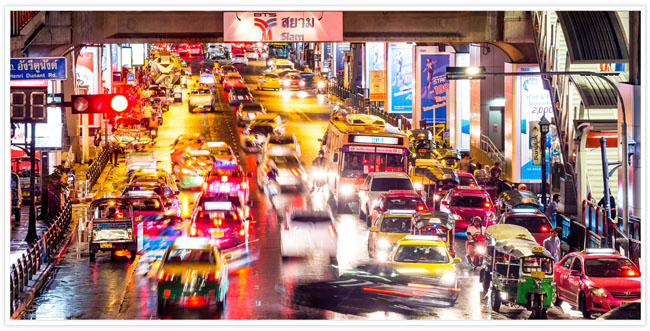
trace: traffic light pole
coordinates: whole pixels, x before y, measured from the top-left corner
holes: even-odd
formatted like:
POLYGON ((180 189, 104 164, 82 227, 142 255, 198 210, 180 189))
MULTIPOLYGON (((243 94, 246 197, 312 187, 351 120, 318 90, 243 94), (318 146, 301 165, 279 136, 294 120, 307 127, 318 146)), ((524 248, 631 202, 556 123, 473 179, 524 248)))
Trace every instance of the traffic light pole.
MULTIPOLYGON (((38 240, 38 235, 36 229, 36 220, 35 199, 36 201, 35 192, 35 169, 36 165, 35 156, 35 123, 31 123, 30 158, 30 197, 29 216, 28 229, 25 241, 31 244, 38 240)), ((40 185, 43 186, 43 180, 40 185)), ((43 190, 43 187, 40 188, 43 190)))

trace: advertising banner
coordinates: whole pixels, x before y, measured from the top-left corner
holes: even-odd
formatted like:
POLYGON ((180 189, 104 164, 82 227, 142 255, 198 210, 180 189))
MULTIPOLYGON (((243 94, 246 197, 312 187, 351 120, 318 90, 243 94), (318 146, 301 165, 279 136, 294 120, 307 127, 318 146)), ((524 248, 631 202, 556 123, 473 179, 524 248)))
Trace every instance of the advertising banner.
MULTIPOLYGON (((58 149, 62 148, 62 112, 60 108, 48 107, 47 112, 47 123, 38 123, 35 125, 36 139, 35 144, 36 148, 47 148, 58 149)), ((27 125, 27 138, 25 141, 25 125, 20 123, 16 123, 15 134, 11 141, 12 144, 21 144, 26 141, 29 145, 31 141, 31 125, 27 125)))
POLYGON ((385 57, 384 42, 367 42, 366 45, 365 55, 366 59, 365 77, 365 81, 368 88, 371 81, 370 76, 370 72, 379 70, 381 71, 385 70, 385 57))
POLYGON ((10 59, 10 80, 35 80, 39 79, 58 80, 64 80, 67 78, 66 71, 66 63, 64 57, 52 57, 48 58, 14 58, 10 59))
POLYGON ((413 109, 413 88, 414 84, 413 75, 413 46, 409 43, 388 43, 388 82, 389 86, 388 93, 388 107, 385 109, 390 113, 412 113, 413 109))
POLYGON ((350 44, 348 43, 336 43, 335 46, 335 60, 334 58, 335 63, 334 74, 338 76, 340 71, 342 76, 342 72, 345 68, 344 65, 345 61, 344 52, 350 50, 350 44))
POLYGON ((223 16, 224 24, 224 42, 256 42, 261 41, 302 42, 343 41, 343 17, 342 12, 335 12, 320 11, 316 12, 224 12, 223 16))
POLYGON ((112 71, 114 72, 121 71, 121 69, 119 61, 119 56, 118 51, 119 53, 119 48, 117 44, 111 44, 112 71))
POLYGON ((122 58, 122 66, 125 67, 132 67, 132 48, 130 47, 122 47, 122 52, 121 50, 122 58))
MULTIPOLYGON (((519 134, 521 137, 521 150, 519 154, 521 158, 521 167, 520 172, 521 182, 535 183, 541 181, 541 162, 540 139, 541 137, 538 124, 543 114, 550 122, 553 116, 552 107, 549 92, 543 88, 541 77, 530 76, 532 77, 517 77, 515 89, 517 106, 520 117, 521 129, 519 134)), ((538 72, 539 68, 520 68, 519 72, 538 72)), ((550 167, 546 167, 548 172, 550 167)))
POLYGON ((384 70, 370 70, 369 97, 370 101, 384 101, 385 97, 384 92, 385 88, 384 75, 384 70))
POLYGON ((143 44, 131 44, 132 56, 131 54, 132 64, 134 66, 140 66, 144 65, 145 55, 145 45, 143 44))
POLYGON ((446 69, 450 63, 450 54, 420 54, 421 89, 420 93, 421 101, 421 119, 425 119, 429 122, 433 122, 435 117, 435 123, 446 123, 447 92, 449 89, 449 83, 446 77, 446 69))
POLYGON ((94 75, 93 68, 94 54, 89 51, 87 52, 80 52, 77 58, 75 72, 76 70, 77 83, 81 86, 93 86, 93 81, 94 75))

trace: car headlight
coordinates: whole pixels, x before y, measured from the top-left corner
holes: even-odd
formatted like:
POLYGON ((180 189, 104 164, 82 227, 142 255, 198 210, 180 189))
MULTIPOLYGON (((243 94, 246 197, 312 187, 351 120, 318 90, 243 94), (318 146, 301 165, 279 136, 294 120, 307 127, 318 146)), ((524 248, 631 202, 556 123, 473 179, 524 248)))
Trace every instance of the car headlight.
POLYGON ((462 220, 462 217, 456 214, 452 214, 453 219, 457 221, 462 220))
POLYGON ((456 277, 455 272, 448 272, 444 274, 440 279, 441 284, 447 286, 455 286, 456 281, 456 277))
POLYGON ((286 87, 290 86, 290 82, 289 80, 285 80, 284 82, 283 80, 283 85, 286 87))
POLYGON ((269 60, 268 62, 267 60, 267 66, 272 66, 273 65, 273 61, 269 60))
POLYGON ((344 184, 342 185, 341 186, 340 191, 342 195, 350 195, 354 193, 355 191, 354 186, 351 184, 344 184))
POLYGON ((385 261, 388 260, 388 256, 387 252, 383 251, 377 253, 377 259, 381 261, 385 261))
POLYGON ((324 88, 325 87, 325 83, 323 81, 319 81, 317 85, 319 89, 320 88, 324 88))
POLYGON ((607 297, 607 294, 605 290, 601 288, 589 288, 590 292, 598 297, 605 298, 607 297))
POLYGON ((415 182, 414 184, 413 182, 414 189, 417 190, 422 190, 423 188, 423 184, 419 182, 415 182))
POLYGON ((486 249, 485 246, 476 246, 476 252, 477 254, 484 255, 486 253, 486 249))
POLYGON ((437 194, 435 194, 434 197, 435 201, 439 201, 441 199, 441 195, 437 194))
POLYGON ((385 239, 380 239, 377 244, 379 248, 383 249, 387 249, 391 247, 391 243, 385 239))

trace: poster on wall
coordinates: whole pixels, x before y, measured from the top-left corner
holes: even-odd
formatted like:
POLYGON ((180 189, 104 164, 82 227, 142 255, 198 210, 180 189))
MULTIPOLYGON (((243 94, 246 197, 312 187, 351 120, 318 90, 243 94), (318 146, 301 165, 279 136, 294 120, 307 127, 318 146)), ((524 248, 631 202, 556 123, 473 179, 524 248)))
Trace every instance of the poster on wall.
POLYGON ((365 64, 366 64, 365 73, 365 81, 369 88, 371 83, 370 74, 371 71, 384 71, 385 65, 384 42, 367 42, 366 45, 365 54, 366 59, 365 64))
POLYGON ((339 76, 339 75, 343 75, 344 65, 345 61, 344 52, 350 50, 350 44, 348 43, 335 43, 335 57, 334 61, 335 61, 334 75, 339 76))
MULTIPOLYGON (((544 88, 540 77, 532 76, 530 77, 517 77, 515 90, 521 122, 521 142, 520 146, 521 168, 520 170, 521 182, 532 183, 538 183, 541 179, 541 155, 540 146, 542 143, 540 140, 541 136, 538 123, 543 115, 550 121, 553 117, 552 106, 549 92, 544 88)), ((538 72, 538 68, 520 68, 519 72, 538 72)), ((547 167, 548 172, 551 168, 547 167)))
MULTIPOLYGON (((35 147, 41 149, 49 148, 58 149, 62 148, 62 112, 60 108, 52 107, 47 107, 47 123, 36 123, 35 128, 36 136, 35 147)), ((11 140, 11 144, 22 144, 26 142, 29 144, 31 141, 31 125, 27 125, 27 139, 25 139, 25 125, 21 123, 16 123, 15 134, 11 140)))
POLYGON ((117 44, 111 44, 111 48, 112 66, 112 71, 115 72, 120 71, 119 56, 118 51, 119 53, 119 48, 117 44))
MULTIPOLYGON (((75 71, 76 75, 77 83, 80 86, 86 86, 90 87, 94 86, 93 81, 94 76, 93 67, 94 53, 87 51, 89 52, 80 52, 77 58, 75 71)), ((89 88, 89 93, 91 92, 89 88)))
POLYGON ((425 119, 429 123, 433 122, 435 117, 435 123, 446 123, 447 93, 449 89, 449 82, 446 78, 446 69, 450 63, 450 54, 420 54, 421 88, 421 119, 425 119))
POLYGON ((388 93, 388 103, 387 112, 394 113, 412 113, 413 109, 413 88, 414 84, 413 75, 413 46, 409 43, 390 43, 388 46, 388 93))
POLYGON ((369 94, 369 101, 384 101, 385 97, 384 90, 385 90, 384 71, 382 70, 370 70, 369 94))

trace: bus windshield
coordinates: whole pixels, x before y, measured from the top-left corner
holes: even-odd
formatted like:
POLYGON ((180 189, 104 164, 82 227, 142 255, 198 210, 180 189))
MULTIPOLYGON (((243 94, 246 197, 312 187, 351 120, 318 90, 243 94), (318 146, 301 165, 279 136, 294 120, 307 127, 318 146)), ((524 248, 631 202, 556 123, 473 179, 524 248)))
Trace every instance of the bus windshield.
POLYGON ((405 166, 406 164, 405 156, 396 154, 381 154, 357 152, 344 152, 342 177, 351 177, 357 174, 367 174, 371 172, 382 172, 386 171, 391 172, 405 172, 406 170, 405 166))

